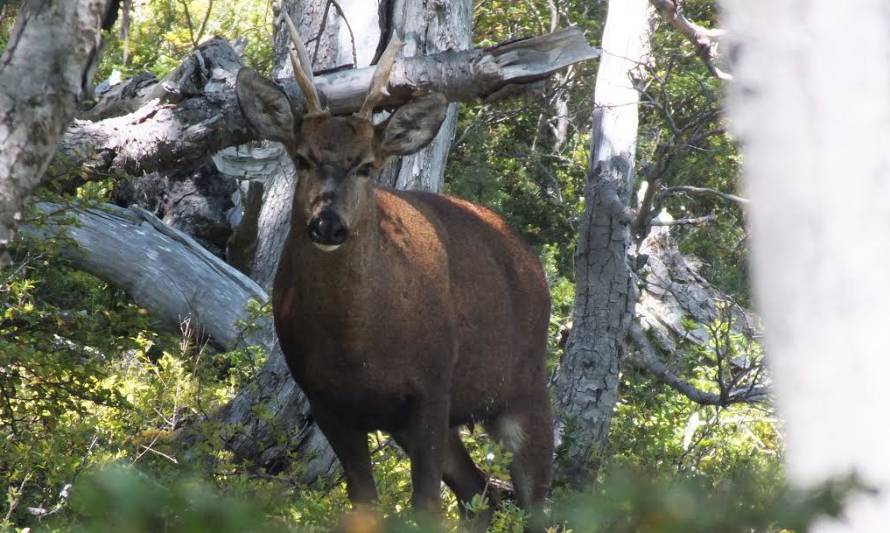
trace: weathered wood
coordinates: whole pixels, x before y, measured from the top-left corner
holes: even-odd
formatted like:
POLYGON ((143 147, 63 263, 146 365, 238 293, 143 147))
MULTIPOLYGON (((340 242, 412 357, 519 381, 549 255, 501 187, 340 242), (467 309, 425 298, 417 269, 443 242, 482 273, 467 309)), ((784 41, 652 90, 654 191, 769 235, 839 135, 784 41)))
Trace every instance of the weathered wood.
MULTIPOLYGON (((164 89, 170 100, 153 99, 132 113, 95 122, 79 121, 66 131, 60 147, 59 165, 84 165, 105 172, 120 170, 136 175, 166 168, 193 168, 205 163, 210 155, 226 147, 242 144, 254 139, 238 108, 234 90, 234 78, 241 64, 237 54, 223 39, 213 39, 203 44, 181 68, 181 78, 164 89)), ((384 106, 398 106, 418 92, 439 91, 455 102, 496 98, 509 87, 536 82, 569 65, 597 57, 598 52, 589 46, 579 29, 570 28, 543 36, 481 50, 447 51, 427 56, 406 58, 397 62, 389 86, 390 95, 384 106)), ((373 67, 345 70, 316 76, 316 84, 322 97, 334 114, 357 111, 367 92, 373 67)), ((303 99, 292 78, 280 81, 296 104, 301 107, 303 99)))
MULTIPOLYGON (((194 330, 208 335, 215 345, 223 349, 231 349, 262 340, 241 337, 237 323, 248 318, 244 308, 249 298, 264 302, 269 298, 260 286, 212 254, 191 237, 167 225, 150 213, 140 208, 127 209, 107 204, 101 207, 73 208, 60 213, 67 218, 72 217, 74 224, 61 224, 59 217, 51 217, 45 225, 38 227, 23 226, 23 234, 43 238, 64 234, 71 238, 77 246, 62 245, 62 255, 77 267, 127 291, 130 296, 163 323, 177 329, 181 321, 188 317, 194 330)), ((45 213, 60 212, 60 206, 42 202, 37 205, 39 211, 45 213)))
POLYGON ((562 441, 557 477, 571 484, 581 485, 588 482, 598 466, 600 453, 606 440, 614 406, 617 400, 620 368, 636 299, 631 267, 627 258, 630 239, 628 210, 632 193, 638 119, 637 104, 640 98, 631 78, 648 51, 649 27, 649 8, 647 0, 611 0, 603 38, 604 53, 600 64, 593 102, 590 164, 585 191, 585 210, 581 223, 575 261, 576 288, 572 330, 554 382, 557 417, 556 430, 562 441))
POLYGON ((235 77, 241 66, 240 58, 226 40, 215 38, 206 42, 175 71, 176 83, 164 82, 158 84, 164 89, 162 98, 154 98, 134 112, 93 122, 78 120, 64 133, 55 165, 61 168, 85 166, 101 172, 122 171, 135 175, 161 170, 177 169, 183 171, 203 165, 213 153, 225 147, 247 142, 253 138, 243 121, 233 90, 235 77))
MULTIPOLYGON (((645 370, 661 381, 697 403, 708 405, 726 405, 742 402, 768 402, 769 377, 763 366, 763 362, 742 357, 735 361, 725 361, 735 369, 731 377, 717 375, 715 381, 721 393, 706 392, 680 377, 672 368, 683 368, 687 353, 681 346, 692 344, 714 352, 714 343, 708 326, 717 322, 728 323, 732 331, 748 338, 759 338, 762 334, 762 325, 759 317, 732 301, 731 297, 722 293, 701 276, 695 262, 681 254, 676 240, 666 224, 654 228, 640 245, 636 258, 638 263, 646 262, 637 272, 634 281, 640 290, 635 307, 635 319, 630 332, 630 339, 633 349, 627 351, 627 362, 645 370), (691 330, 689 324, 690 319, 700 326, 691 330)), ((664 224, 673 219, 663 213, 658 222, 664 224)), ((713 353, 715 357, 725 357, 725 353, 713 353)))
POLYGON ((693 46, 697 54, 711 74, 719 79, 726 81, 732 81, 732 75, 724 71, 717 65, 719 57, 718 51, 720 38, 724 36, 724 31, 712 28, 706 28, 687 19, 683 12, 682 3, 676 0, 650 0, 653 6, 657 8, 663 18, 685 37, 693 46))
POLYGON ((97 62, 102 40, 101 29, 113 22, 118 4, 117 0, 57 0, 53 1, 26 1, 22 6, 0 62, 0 176, 0 267, 8 261, 7 246, 13 237, 15 227, 25 200, 39 183, 56 149, 59 139, 78 106, 91 92, 89 83, 97 62))

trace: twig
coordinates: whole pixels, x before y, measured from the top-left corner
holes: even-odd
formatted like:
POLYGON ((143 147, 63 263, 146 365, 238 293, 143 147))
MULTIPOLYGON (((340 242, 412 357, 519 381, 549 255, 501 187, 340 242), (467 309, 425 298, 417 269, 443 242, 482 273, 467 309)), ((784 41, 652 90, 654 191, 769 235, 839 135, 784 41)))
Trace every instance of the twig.
POLYGON ((342 8, 336 0, 329 0, 332 5, 336 8, 344 22, 350 35, 352 52, 353 62, 354 69, 359 67, 357 57, 356 42, 354 33, 348 20, 342 8))
POLYGON ((320 47, 322 37, 326 28, 329 11, 334 0, 328 0, 325 5, 325 8, 322 15, 318 33, 314 39, 315 45, 312 58, 312 65, 316 64, 320 47))
POLYGON ((195 46, 197 46, 197 42, 199 42, 203 36, 208 21, 213 8, 214 0, 208 0, 208 6, 206 12, 195 39, 195 46))
POLYGON ((31 473, 29 471, 25 476, 20 485, 16 491, 13 499, 10 503, 6 515, 5 513, 4 522, 9 523, 13 513, 19 504, 22 496, 25 485, 29 481, 31 477, 31 473))
POLYGON ((195 35, 188 4, 186 0, 180 0, 180 4, 182 5, 186 19, 187 27, 189 31, 190 41, 192 43, 193 51, 197 46, 195 39, 195 35))
POLYGON ((177 459, 169 455, 145 445, 140 446, 146 450, 153 453, 165 458, 175 464, 179 464, 178 463, 177 459))

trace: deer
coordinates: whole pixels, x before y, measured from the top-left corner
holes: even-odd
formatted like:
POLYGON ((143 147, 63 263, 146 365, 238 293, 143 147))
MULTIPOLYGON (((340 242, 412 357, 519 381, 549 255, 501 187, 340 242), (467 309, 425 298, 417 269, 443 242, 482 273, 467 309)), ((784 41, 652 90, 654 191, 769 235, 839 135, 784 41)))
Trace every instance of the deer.
POLYGON ((543 269, 529 246, 494 211, 468 201, 435 193, 389 189, 374 183, 387 159, 417 152, 434 139, 446 115, 447 99, 435 91, 414 97, 377 125, 371 118, 387 94, 387 83, 402 43, 394 36, 377 63, 368 94, 358 113, 336 117, 322 107, 306 51, 287 13, 283 13, 293 46, 289 53, 294 75, 306 101, 303 114, 279 86, 245 66, 237 75, 236 92, 243 115, 257 137, 282 143, 299 173, 293 196, 290 226, 271 291, 274 327, 289 370, 309 401, 312 415, 343 467, 349 498, 355 506, 372 506, 377 497, 368 444, 368 432, 387 431, 410 458, 413 509, 439 514, 442 481, 456 494, 463 515, 473 496, 484 493, 497 505, 484 473, 474 463, 460 437, 460 427, 481 424, 512 453, 510 475, 518 504, 535 516, 540 512, 551 482, 553 447, 552 419, 545 364, 550 301, 543 269))

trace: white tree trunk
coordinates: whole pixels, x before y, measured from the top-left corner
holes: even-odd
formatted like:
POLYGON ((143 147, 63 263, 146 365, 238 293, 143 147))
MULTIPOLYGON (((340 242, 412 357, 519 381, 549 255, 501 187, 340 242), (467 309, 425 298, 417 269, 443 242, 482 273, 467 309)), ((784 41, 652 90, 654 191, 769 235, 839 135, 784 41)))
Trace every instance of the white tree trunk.
POLYGON ((890 10, 885 0, 778 2, 767 0, 723 0, 728 30, 736 46, 735 84, 730 87, 730 115, 743 148, 748 192, 751 199, 750 221, 755 295, 766 326, 766 340, 786 442, 786 461, 791 479, 806 485, 855 471, 883 494, 855 497, 842 522, 824 522, 817 531, 886 531, 890 512, 890 396, 887 327, 890 322, 890 290, 884 270, 890 262, 890 45, 890 10))
POLYGON ((576 289, 572 330, 555 381, 556 432, 563 460, 558 463, 558 476, 571 483, 582 484, 595 472, 599 462, 599 454, 606 439, 618 393, 619 374, 636 298, 627 256, 630 239, 628 211, 633 189, 633 174, 637 136, 639 95, 633 84, 634 72, 647 55, 650 30, 648 0, 611 0, 602 43, 603 52, 597 77, 593 106, 590 165, 585 192, 585 206, 575 258, 576 289))
POLYGON ((56 0, 52 1, 25 1, 18 15, 15 26, 0 61, 0 174, 0 267, 8 261, 6 247, 13 237, 15 227, 25 200, 39 182, 56 149, 58 141, 80 102, 91 94, 90 84, 102 43, 101 30, 114 16, 109 7, 117 8, 117 2, 110 0, 56 0))

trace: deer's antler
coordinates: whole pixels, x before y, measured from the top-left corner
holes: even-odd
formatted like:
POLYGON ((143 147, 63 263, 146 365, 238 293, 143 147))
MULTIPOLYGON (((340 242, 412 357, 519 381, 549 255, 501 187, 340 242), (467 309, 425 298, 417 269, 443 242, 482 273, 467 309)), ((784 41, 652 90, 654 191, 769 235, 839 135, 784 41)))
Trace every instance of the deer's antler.
POLYGON ((359 111, 355 113, 356 117, 363 118, 370 121, 374 110, 388 95, 387 86, 389 78, 399 52, 403 44, 396 35, 393 35, 377 64, 368 94, 359 111))
POLYGON ((306 101, 306 115, 321 114, 326 112, 321 105, 319 97, 315 87, 311 62, 307 52, 297 31, 286 9, 282 8, 281 12, 291 40, 296 50, 288 50, 289 56, 291 61, 295 79, 304 94, 306 101))

